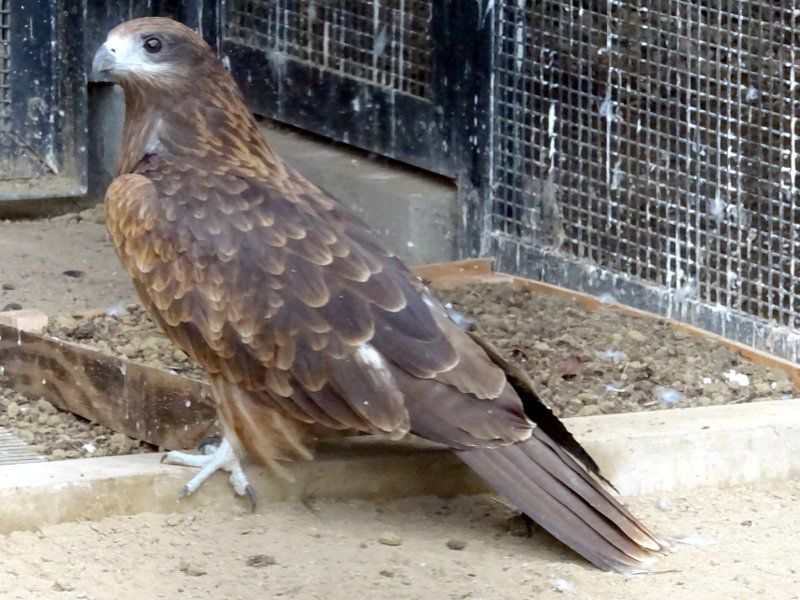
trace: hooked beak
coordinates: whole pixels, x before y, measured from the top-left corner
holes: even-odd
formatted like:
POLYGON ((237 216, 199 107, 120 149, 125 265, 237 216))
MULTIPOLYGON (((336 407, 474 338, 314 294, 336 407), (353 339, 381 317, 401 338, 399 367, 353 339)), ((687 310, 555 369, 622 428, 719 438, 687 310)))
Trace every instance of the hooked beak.
POLYGON ((113 54, 104 43, 97 51, 92 62, 92 74, 95 76, 108 74, 114 69, 116 62, 116 56, 113 54))

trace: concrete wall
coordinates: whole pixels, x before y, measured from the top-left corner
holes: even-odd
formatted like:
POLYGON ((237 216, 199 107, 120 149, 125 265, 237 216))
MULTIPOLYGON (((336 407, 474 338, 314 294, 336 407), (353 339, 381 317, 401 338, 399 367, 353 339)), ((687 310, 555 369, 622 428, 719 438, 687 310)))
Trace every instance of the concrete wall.
MULTIPOLYGON (((410 264, 420 264, 456 259, 457 195, 455 185, 451 181, 381 159, 370 158, 366 153, 279 125, 269 121, 264 121, 264 132, 270 143, 286 161, 314 182, 355 210, 385 241, 387 246, 410 264)), ((90 85, 89 101, 89 199, 98 202, 102 200, 105 189, 112 179, 124 115, 124 100, 118 87, 107 84, 90 85)))

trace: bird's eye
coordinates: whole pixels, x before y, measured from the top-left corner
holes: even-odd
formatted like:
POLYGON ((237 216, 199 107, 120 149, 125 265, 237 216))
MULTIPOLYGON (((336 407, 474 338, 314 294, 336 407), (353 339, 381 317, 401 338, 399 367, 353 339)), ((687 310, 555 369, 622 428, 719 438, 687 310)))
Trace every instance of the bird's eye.
POLYGON ((159 52, 162 48, 162 43, 160 39, 154 36, 149 36, 151 37, 146 38, 143 45, 145 50, 149 53, 154 54, 159 52))

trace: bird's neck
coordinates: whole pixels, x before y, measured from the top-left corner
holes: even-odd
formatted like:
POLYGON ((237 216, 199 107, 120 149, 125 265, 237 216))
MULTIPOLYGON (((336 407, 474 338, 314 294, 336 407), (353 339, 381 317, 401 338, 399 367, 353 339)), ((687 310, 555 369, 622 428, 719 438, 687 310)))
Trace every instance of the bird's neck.
POLYGON ((233 169, 237 167, 268 172, 280 169, 280 160, 266 143, 255 120, 245 105, 233 81, 222 78, 221 82, 201 90, 187 89, 178 94, 175 90, 165 93, 124 85, 126 113, 121 152, 117 168, 118 175, 133 172, 142 159, 149 155, 169 154, 173 157, 183 157, 187 160, 199 160, 204 153, 226 163, 233 169))

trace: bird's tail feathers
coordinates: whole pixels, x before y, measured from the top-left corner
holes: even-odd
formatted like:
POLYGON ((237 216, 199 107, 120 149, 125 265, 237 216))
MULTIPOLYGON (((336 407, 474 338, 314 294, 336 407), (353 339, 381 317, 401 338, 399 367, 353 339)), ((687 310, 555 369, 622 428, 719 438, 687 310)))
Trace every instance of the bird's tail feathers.
POLYGON ((503 358, 495 347, 473 329, 468 332, 496 365, 503 369, 508 381, 522 401, 525 414, 536 425, 529 440, 493 449, 478 449, 459 452, 459 456, 485 480, 521 510, 555 537, 602 569, 629 572, 646 570, 649 563, 668 549, 668 544, 652 533, 602 487, 601 481, 614 488, 601 472, 598 465, 535 391, 535 385, 526 373, 503 358))
POLYGON ((631 513, 616 500, 570 456, 558 448, 538 427, 529 440, 498 448, 462 451, 457 454, 489 484, 552 535, 602 569, 629 573, 647 570, 649 564, 668 549, 668 545, 642 525, 631 513))

